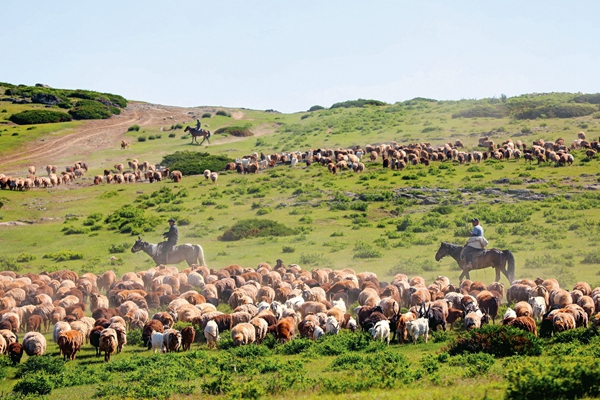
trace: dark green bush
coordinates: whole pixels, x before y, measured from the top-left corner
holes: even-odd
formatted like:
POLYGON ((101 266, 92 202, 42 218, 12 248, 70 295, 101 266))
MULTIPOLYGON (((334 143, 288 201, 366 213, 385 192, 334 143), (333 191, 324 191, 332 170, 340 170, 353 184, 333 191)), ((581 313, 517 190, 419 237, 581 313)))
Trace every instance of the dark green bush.
POLYGON ((147 140, 146 136, 139 136, 137 139, 138 142, 145 142, 147 140))
POLYGON ((211 171, 220 171, 224 170, 226 165, 234 160, 225 156, 219 155, 213 155, 203 152, 187 151, 180 151, 164 156, 160 164, 165 166, 173 170, 180 170, 184 176, 202 174, 207 169, 211 171))
POLYGON ((129 132, 136 131, 136 132, 140 130, 140 126, 136 124, 135 124, 131 126, 129 126, 127 131, 129 132))
POLYGON ((13 271, 19 271, 20 268, 15 259, 7 256, 0 256, 0 270, 13 271))
POLYGON ((308 110, 308 112, 311 112, 320 110, 324 109, 324 107, 319 105, 315 105, 311 107, 308 110))
POLYGON ((246 238, 256 237, 279 236, 287 236, 295 234, 294 230, 289 228, 282 224, 272 220, 264 219, 247 219, 238 221, 221 236, 220 235, 219 240, 226 241, 234 241, 246 238))
POLYGON ((50 377, 43 372, 35 372, 27 375, 23 378, 14 386, 13 391, 25 395, 32 394, 41 396, 50 394, 54 388, 50 377))
POLYGON ((22 252, 24 253, 19 254, 16 259, 17 262, 28 262, 34 260, 38 258, 33 254, 29 253, 22 252))
POLYGON ((64 261, 75 260, 83 259, 84 257, 83 253, 76 252, 72 251, 67 251, 63 250, 58 252, 51 253, 47 253, 41 258, 47 259, 51 259, 56 262, 60 262, 64 261))
POLYGON ((216 115, 220 116, 231 117, 231 114, 223 110, 220 110, 216 112, 216 115))
POLYGON ((384 106, 388 104, 381 101, 375 100, 359 99, 357 100, 350 100, 342 102, 334 103, 331 107, 331 109, 339 108, 343 107, 344 108, 361 107, 360 108, 364 107, 368 105, 373 106, 384 106))
POLYGON ((65 364, 62 358, 57 358, 48 354, 37 357, 29 357, 25 363, 19 364, 15 377, 20 378, 31 373, 40 371, 52 375, 62 374, 66 369, 65 364))
POLYGON ((507 380, 509 384, 506 394, 507 399, 553 399, 597 398, 600 394, 600 360, 588 357, 580 358, 564 357, 566 358, 554 358, 550 363, 535 359, 523 360, 509 364, 507 380))
POLYGON ((227 126, 229 127, 224 127, 220 128, 215 131, 215 134, 226 134, 237 137, 247 137, 252 136, 255 134, 246 126, 227 126))
POLYGON ((204 113, 203 113, 201 117, 203 119, 207 118, 211 118, 212 116, 212 114, 208 112, 204 113))
POLYGON ((113 115, 115 110, 104 104, 96 101, 90 100, 79 100, 76 104, 69 112, 72 117, 77 120, 100 119, 105 119, 109 118, 113 115))
POLYGON ((44 110, 27 110, 12 115, 8 118, 12 122, 20 125, 43 124, 48 123, 67 122, 72 120, 71 115, 63 112, 58 111, 44 110))
POLYGON ((497 357, 506 357, 516 355, 521 355, 536 356, 541 354, 542 348, 542 341, 530 333, 514 327, 497 325, 486 325, 481 328, 472 330, 452 341, 448 346, 448 354, 455 355, 466 353, 476 353, 481 352, 491 354, 497 357))
POLYGON ((125 253, 130 248, 131 244, 126 242, 119 244, 111 244, 111 245, 108 250, 110 254, 123 253, 125 253))

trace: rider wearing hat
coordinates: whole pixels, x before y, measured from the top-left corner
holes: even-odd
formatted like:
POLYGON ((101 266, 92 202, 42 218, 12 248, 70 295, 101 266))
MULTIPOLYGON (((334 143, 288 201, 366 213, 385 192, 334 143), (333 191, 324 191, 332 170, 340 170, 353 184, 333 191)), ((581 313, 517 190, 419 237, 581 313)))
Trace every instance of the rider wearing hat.
POLYGON ((479 218, 474 218, 471 220, 473 227, 473 231, 472 229, 471 235, 466 244, 460 257, 465 260, 465 267, 470 270, 471 267, 472 257, 474 253, 476 253, 484 249, 487 244, 487 241, 484 237, 484 231, 479 222, 479 218))
POLYGON ((173 248, 177 244, 178 238, 178 229, 175 223, 176 223, 175 219, 171 218, 168 220, 170 227, 169 231, 164 233, 163 236, 167 240, 163 244, 163 254, 167 255, 173 248))

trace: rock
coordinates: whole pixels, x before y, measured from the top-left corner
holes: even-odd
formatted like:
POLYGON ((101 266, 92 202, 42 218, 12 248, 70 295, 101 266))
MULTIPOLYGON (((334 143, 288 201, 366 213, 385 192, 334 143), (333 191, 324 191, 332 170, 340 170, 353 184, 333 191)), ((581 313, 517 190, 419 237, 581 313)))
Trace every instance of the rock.
POLYGON ((502 178, 500 179, 493 181, 495 184, 508 184, 510 181, 510 179, 506 178, 502 178))
POLYGON ((41 93, 35 93, 31 98, 32 102, 37 103, 48 105, 55 105, 61 103, 61 99, 55 95, 51 94, 41 93))
POLYGON ((439 204, 439 201, 436 199, 432 197, 426 197, 418 204, 427 205, 439 204))

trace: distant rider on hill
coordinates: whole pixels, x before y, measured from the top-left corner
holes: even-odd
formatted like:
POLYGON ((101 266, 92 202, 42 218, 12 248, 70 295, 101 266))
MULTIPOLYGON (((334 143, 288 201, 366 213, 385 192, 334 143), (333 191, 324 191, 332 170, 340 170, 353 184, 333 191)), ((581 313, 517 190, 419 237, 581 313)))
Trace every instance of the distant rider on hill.
POLYGON ((178 229, 175 223, 176 221, 172 218, 168 220, 170 227, 169 231, 164 233, 163 237, 167 239, 163 244, 162 254, 164 254, 166 259, 169 253, 177 243, 178 239, 178 229))

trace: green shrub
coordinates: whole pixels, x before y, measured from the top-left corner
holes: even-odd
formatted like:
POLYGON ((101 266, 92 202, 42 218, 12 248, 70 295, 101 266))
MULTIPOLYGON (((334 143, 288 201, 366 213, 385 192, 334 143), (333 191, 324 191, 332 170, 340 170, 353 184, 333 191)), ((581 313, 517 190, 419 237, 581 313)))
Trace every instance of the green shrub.
POLYGON ((366 258, 382 258, 382 252, 376 249, 371 245, 363 241, 359 241, 355 244, 353 258, 357 258, 361 259, 366 258))
POLYGON ((321 254, 315 253, 302 253, 300 256, 300 264, 305 265, 313 266, 326 265, 330 263, 330 261, 321 254))
POLYGON ((105 119, 109 118, 114 114, 121 112, 115 110, 113 106, 111 109, 111 107, 97 101, 91 100, 79 100, 73 108, 68 112, 72 117, 77 120, 100 119, 105 119))
POLYGON ((319 105, 315 105, 311 107, 308 110, 308 112, 311 112, 321 110, 325 108, 319 105))
POLYGON ((139 136, 137 139, 138 142, 145 142, 147 140, 146 136, 139 136))
POLYGON ((27 110, 11 115, 9 118, 10 121, 17 124, 22 125, 41 124, 50 123, 67 122, 72 120, 71 115, 59 111, 43 110, 27 110))
POLYGON ((452 118, 458 118, 462 117, 467 118, 503 118, 509 115, 506 106, 502 105, 493 105, 489 104, 487 105, 477 105, 468 109, 452 114, 452 118))
POLYGON ((0 270, 12 271, 17 272, 15 271, 19 271, 20 268, 15 259, 7 256, 0 256, 0 270))
POLYGON ((339 108, 344 107, 342 108, 364 107, 369 105, 372 106, 384 106, 388 104, 382 101, 374 100, 359 99, 357 100, 351 100, 342 102, 334 103, 331 107, 331 109, 339 108))
POLYGON ((466 353, 476 353, 481 352, 491 354, 497 357, 505 357, 512 356, 516 354, 520 355, 535 356, 540 355, 542 350, 542 341, 530 333, 514 327, 495 325, 486 325, 481 328, 472 330, 452 341, 448 346, 448 354, 455 355, 466 353))
POLYGON ((19 254, 16 259, 17 262, 28 262, 37 259, 37 257, 33 254, 22 252, 24 253, 19 254))
POLYGON ((269 207, 262 207, 258 209, 256 213, 258 215, 265 215, 272 212, 272 209, 269 207))
POLYGON ((184 176, 202 174, 207 169, 211 171, 220 171, 224 170, 226 165, 234 160, 225 156, 219 155, 213 155, 203 152, 191 151, 185 150, 187 151, 180 151, 164 156, 160 164, 165 166, 173 170, 180 170, 184 176))
POLYGON ((149 135, 148 138, 148 140, 154 140, 157 138, 153 135, 149 135))
POLYGON ((13 391, 25 395, 32 394, 41 396, 50 394, 54 388, 52 383, 51 378, 42 372, 36 372, 27 375, 23 378, 14 386, 13 391))
POLYGON ((144 210, 140 209, 128 204, 115 211, 115 212, 106 217, 104 221, 109 230, 117 230, 121 233, 129 233, 132 235, 140 235, 146 232, 151 232, 162 222, 161 218, 155 215, 145 213, 144 210))
POLYGON ((29 357, 25 363, 19 364, 15 377, 20 378, 28 374, 35 372, 43 372, 52 375, 64 373, 66 369, 64 361, 60 358, 57 358, 48 354, 37 357, 29 357))
POLYGON ((218 110, 216 113, 216 115, 220 116, 231 117, 231 114, 223 110, 218 110))
POLYGON ((252 136, 255 134, 246 126, 227 126, 229 127, 224 127, 220 128, 215 131, 215 134, 225 134, 237 137, 247 137, 252 136))
POLYGON ((124 253, 130 248, 131 244, 126 242, 119 244, 113 244, 109 247, 108 252, 111 254, 124 253))
POLYGON ((282 251, 284 253, 293 253, 295 252, 295 248, 290 246, 283 246, 282 251))
POLYGON ((592 251, 585 253, 584 257, 582 261, 583 264, 600 264, 600 250, 592 250, 592 251))
POLYGON ((507 379, 509 383, 506 394, 506 399, 529 399, 533 398, 544 399, 560 399, 593 398, 600 396, 600 361, 591 357, 579 358, 564 357, 566 358, 555 358, 550 362, 533 359, 525 359, 508 365, 507 379))
POLYGON ((136 132, 140 130, 140 126, 136 124, 133 125, 128 127, 127 131, 129 132, 136 131, 136 132))
POLYGON ((176 134, 175 133, 171 133, 167 136, 170 138, 175 138, 176 136, 176 134))
POLYGON ((42 258, 47 259, 51 259, 56 262, 75 260, 83 259, 84 257, 83 253, 71 251, 62 250, 62 251, 52 253, 48 253, 44 254, 42 258))
POLYGON ((272 220, 264 219, 245 219, 237 222, 222 235, 217 239, 224 241, 235 241, 245 238, 275 236, 287 236, 295 234, 294 230, 289 228, 282 224, 272 220))

